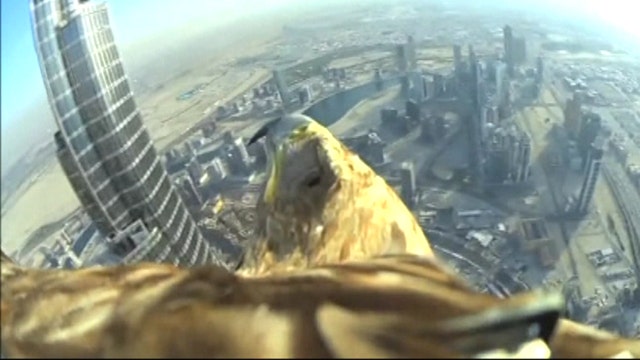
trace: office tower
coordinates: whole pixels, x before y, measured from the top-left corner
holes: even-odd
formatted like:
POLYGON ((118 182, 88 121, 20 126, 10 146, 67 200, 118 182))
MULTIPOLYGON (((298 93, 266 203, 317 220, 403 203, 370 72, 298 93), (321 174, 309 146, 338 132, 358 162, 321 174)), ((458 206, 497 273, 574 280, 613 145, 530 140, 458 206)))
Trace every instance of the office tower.
POLYGON ((454 69, 456 78, 460 78, 462 74, 463 71, 462 66, 462 53, 461 46, 457 44, 453 46, 454 64, 454 69))
POLYGON ((531 151, 531 142, 530 137, 526 134, 522 134, 517 148, 518 160, 516 164, 517 170, 515 181, 518 182, 522 182, 527 181, 530 175, 531 151))
POLYGON ((434 86, 433 97, 436 97, 444 95, 446 91, 446 88, 444 76, 443 76, 439 74, 434 74, 433 77, 434 86))
POLYGON ((410 76, 411 88, 411 98, 417 102, 422 103, 426 98, 425 87, 423 83, 423 78, 422 74, 418 71, 412 71, 409 76, 410 76))
POLYGON ((401 196, 403 200, 409 209, 413 209, 414 205, 414 199, 416 187, 415 173, 413 163, 409 162, 402 162, 400 171, 401 185, 401 196))
POLYGON ((514 75, 514 70, 513 51, 512 46, 513 48, 513 34, 512 29, 509 25, 505 25, 503 29, 503 36, 504 58, 505 62, 507 66, 507 71, 510 77, 514 75))
POLYGON ((215 157, 211 162, 206 168, 206 172, 211 180, 218 181, 216 180, 221 180, 227 177, 229 173, 227 166, 224 163, 219 157, 215 157))
POLYGON ((407 38, 407 42, 406 46, 408 67, 411 70, 415 70, 417 67, 417 60, 416 47, 415 42, 413 36, 409 35, 407 38))
POLYGON ((526 62, 527 54, 526 43, 526 39, 523 37, 517 37, 513 38, 511 51, 512 51, 511 57, 514 64, 522 64, 526 62))
POLYGON ((578 139, 581 127, 582 119, 582 94, 579 92, 574 92, 572 98, 566 101, 565 106, 563 110, 564 116, 564 126, 568 134, 571 139, 578 139))
POLYGON ((543 58, 539 56, 536 60, 536 81, 538 84, 542 83, 543 79, 544 71, 544 63, 543 58))
POLYGON ((381 71, 378 67, 377 69, 374 70, 374 80, 376 88, 377 91, 381 91, 384 87, 384 84, 381 71))
POLYGON ((405 73, 408 69, 408 63, 407 48, 406 44, 400 44, 396 45, 396 58, 397 66, 399 71, 405 73))
POLYGON ((202 177, 204 173, 204 171, 202 167, 195 157, 191 159, 187 165, 186 170, 190 179, 196 184, 199 184, 202 177))
POLYGON ((178 176, 174 181, 175 185, 182 196, 187 206, 195 209, 199 209, 203 204, 203 200, 201 196, 197 186, 192 180, 189 176, 178 176))
POLYGON ((305 86, 299 89, 298 94, 299 101, 301 105, 307 104, 308 103, 312 101, 312 94, 311 89, 309 85, 305 85, 305 86))
POLYGON ((479 113, 475 112, 472 114, 466 115, 465 118, 467 133, 467 137, 469 142, 468 149, 468 155, 470 170, 474 176, 476 184, 481 186, 484 182, 484 175, 483 164, 484 160, 483 153, 481 121, 481 117, 479 113))
POLYGON ((393 108, 384 108, 380 110, 381 118, 381 119, 383 123, 392 123, 397 121, 398 115, 398 110, 393 108))
POLYGON ((406 114, 412 121, 417 122, 419 121, 421 116, 420 112, 420 106, 416 101, 412 100, 409 100, 405 102, 405 112, 406 114))
POLYGON ((279 95, 283 105, 286 109, 286 105, 289 100, 289 95, 288 88, 284 72, 284 70, 277 69, 273 71, 273 78, 279 95))
POLYGON ((601 164, 604 152, 602 148, 596 146, 592 146, 587 157, 586 167, 584 173, 583 183, 578 197, 576 202, 576 206, 575 210, 576 214, 581 215, 588 213, 595 189, 596 184, 599 176, 601 164))
POLYGON ((435 139, 434 128, 435 123, 434 125, 435 120, 433 116, 429 116, 425 118, 423 118, 420 122, 420 138, 422 141, 429 142, 433 141, 435 139))
POLYGON ((592 112, 588 112, 582 116, 581 126, 577 141, 578 151, 580 155, 585 161, 583 163, 583 167, 586 162, 587 156, 591 149, 593 143, 601 132, 602 130, 602 121, 601 116, 597 114, 592 112))
POLYGON ((507 65, 503 62, 497 60, 495 68, 495 79, 496 89, 495 104, 499 109, 505 107, 508 102, 507 95, 507 88, 509 85, 507 74, 507 65))
POLYGON ((119 234, 129 228, 133 223, 140 222, 142 227, 158 233, 160 238, 154 242, 142 241, 136 244, 135 257, 126 256, 124 262, 140 259, 188 265, 220 262, 220 253, 205 242, 195 222, 182 202, 159 159, 138 111, 111 32, 106 4, 87 1, 31 0, 32 26, 35 45, 50 106, 60 130, 55 136, 61 165, 80 201, 100 231, 114 247, 122 238, 119 234))
POLYGON ((243 142, 242 138, 234 138, 233 134, 229 131, 228 131, 223 134, 223 139, 225 146, 227 161, 232 174, 245 176, 251 174, 251 170, 252 161, 244 142, 243 142))
POLYGON ((405 73, 400 77, 401 89, 401 93, 404 98, 410 98, 411 82, 409 74, 405 73))

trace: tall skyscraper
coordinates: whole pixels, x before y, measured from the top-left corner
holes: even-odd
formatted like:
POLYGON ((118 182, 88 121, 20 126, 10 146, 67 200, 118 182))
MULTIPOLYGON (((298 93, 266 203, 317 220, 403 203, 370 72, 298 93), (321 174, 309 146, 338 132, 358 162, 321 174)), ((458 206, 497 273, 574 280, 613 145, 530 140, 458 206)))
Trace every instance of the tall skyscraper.
POLYGON ((50 106, 60 130, 55 136, 60 163, 80 201, 100 231, 116 249, 124 235, 143 226, 142 233, 157 233, 156 241, 131 242, 135 260, 170 262, 176 264, 190 265, 221 262, 222 254, 206 242, 173 186, 144 127, 120 59, 110 26, 106 4, 83 0, 31 0, 32 26, 35 45, 50 106))
POLYGON ((276 87, 284 108, 286 107, 290 98, 287 83, 284 72, 284 70, 278 69, 273 71, 273 77, 276 87))
POLYGON ((461 77, 463 69, 462 66, 462 50, 460 45, 457 44, 453 46, 454 65, 454 69, 455 75, 458 79, 461 77))
POLYGON ((402 73, 406 72, 408 70, 409 66, 409 61, 408 56, 407 45, 405 44, 397 44, 396 47, 396 61, 398 68, 398 70, 402 73))
POLYGON ((405 203, 408 208, 413 209, 414 203, 414 199, 416 188, 415 172, 414 168, 413 163, 409 162, 403 162, 400 169, 401 187, 401 196, 405 203))
POLYGON ((407 38, 406 49, 407 55, 408 67, 411 71, 417 69, 417 58, 415 41, 413 37, 414 36, 409 35, 407 38))
POLYGON ((603 149, 597 146, 591 146, 588 156, 585 169, 582 187, 581 188, 576 202, 576 206, 575 210, 576 214, 582 215, 587 214, 595 191, 595 187, 599 176, 602 160, 604 152, 603 149))
POLYGON ((513 77, 514 71, 513 46, 513 34, 512 29, 509 25, 505 25, 503 29, 503 40, 504 56, 504 60, 507 65, 507 70, 509 75, 513 77))

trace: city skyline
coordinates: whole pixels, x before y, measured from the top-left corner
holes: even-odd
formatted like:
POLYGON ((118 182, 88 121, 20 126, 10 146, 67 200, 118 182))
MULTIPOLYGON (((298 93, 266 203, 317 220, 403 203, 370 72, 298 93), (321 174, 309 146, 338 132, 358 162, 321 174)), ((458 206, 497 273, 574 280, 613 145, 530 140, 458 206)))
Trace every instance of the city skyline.
MULTIPOLYGON (((44 98, 44 88, 39 84, 37 74, 33 71, 37 66, 37 60, 30 33, 27 1, 2 2, 2 40, 3 48, 1 69, 2 73, 2 132, 9 130, 34 102, 44 98)), ((121 0, 107 0, 114 22, 114 31, 124 47, 131 45, 162 32, 167 32, 190 22, 202 19, 208 11, 230 12, 252 10, 256 12, 255 3, 259 3, 266 7, 286 5, 294 0, 271 0, 267 1, 243 0, 238 2, 195 0, 190 0, 191 6, 183 6, 175 2, 167 1, 138 0, 133 2, 121 0), (145 19, 144 27, 139 26, 139 18, 144 15, 145 19), (146 12, 149 7, 154 7, 153 13, 146 12)), ((640 26, 633 17, 634 13, 623 0, 590 0, 586 1, 565 0, 561 2, 545 1, 539 2, 541 7, 549 6, 563 12, 576 8, 575 16, 581 15, 597 19, 640 41, 640 26)), ((495 0, 497 6, 515 6, 500 0, 495 0)), ((521 5, 526 7, 529 0, 524 0, 521 5)))
MULTIPOLYGON (((17 1, 2 2, 2 33, 1 76, 0 85, 3 95, 1 101, 0 131, 2 139, 2 171, 5 171, 19 160, 33 144, 45 137, 49 142, 54 132, 53 116, 46 106, 46 93, 40 78, 36 53, 33 44, 29 14, 29 1, 17 1)), ((242 18, 256 13, 269 6, 277 8, 292 0, 242 0, 237 2, 197 0, 190 0, 191 6, 184 6, 177 2, 144 0, 134 1, 108 0, 110 17, 114 20, 114 33, 125 58, 125 69, 137 55, 134 49, 141 45, 149 48, 165 46, 156 39, 164 34, 179 33, 188 37, 190 30, 199 31, 203 28, 215 26, 226 26, 242 18), (217 18, 215 22, 211 21, 210 13, 226 13, 225 18, 217 18), (145 18, 144 27, 140 23, 139 18, 145 18), (155 11, 149 12, 150 7, 155 11)))
POLYGON ((404 0, 368 1, 343 6, 305 7, 261 21, 259 34, 248 22, 237 21, 220 41, 217 28, 192 34, 167 33, 156 46, 169 49, 154 55, 146 45, 136 48, 153 61, 139 65, 122 54, 118 34, 112 34, 105 3, 83 0, 30 0, 39 4, 59 4, 39 13, 34 33, 51 106, 60 128, 14 167, 3 189, 3 252, 32 267, 69 268, 148 261, 193 266, 218 249, 226 266, 240 272, 258 266, 267 271, 272 259, 287 259, 291 249, 312 261, 331 261, 333 249, 323 258, 313 254, 341 233, 327 233, 336 217, 321 210, 329 208, 364 214, 354 220, 340 214, 339 221, 348 227, 366 222, 373 205, 359 200, 358 186, 350 203, 331 203, 358 176, 349 176, 348 158, 367 166, 389 186, 389 193, 409 210, 399 215, 379 214, 392 227, 386 233, 392 238, 421 239, 421 229, 437 257, 455 267, 478 290, 506 297, 535 288, 563 291, 571 319, 636 338, 640 333, 640 234, 640 64, 628 45, 604 41, 610 30, 593 27, 589 31, 557 21, 565 2, 554 16, 535 18, 540 9, 527 12, 461 5, 465 2, 404 0), (294 124, 287 130, 272 127, 283 111, 312 117, 337 139, 329 143, 295 135, 313 129, 294 124), (85 3, 60 17, 58 9, 75 2, 85 3), (563 285, 575 278, 580 282, 570 295, 563 285), (279 184, 279 190, 271 193, 269 184, 279 184))
POLYGON ((34 38, 50 105, 59 128, 55 137, 59 162, 83 208, 112 248, 126 259, 136 250, 137 260, 160 261, 192 265, 222 262, 221 254, 206 242, 196 224, 170 181, 146 130, 129 85, 110 26, 105 3, 86 1, 32 0, 32 18, 34 38), (147 233, 159 232, 157 240, 151 241, 147 233), (135 239, 139 228, 146 230, 135 239))

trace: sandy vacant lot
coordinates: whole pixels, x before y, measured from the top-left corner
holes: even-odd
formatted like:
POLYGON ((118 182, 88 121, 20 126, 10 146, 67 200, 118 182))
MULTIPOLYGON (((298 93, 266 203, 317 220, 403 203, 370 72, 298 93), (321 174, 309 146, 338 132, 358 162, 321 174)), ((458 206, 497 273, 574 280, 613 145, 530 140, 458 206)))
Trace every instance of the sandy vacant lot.
MULTIPOLYGON (((249 56, 264 52, 266 47, 279 36, 281 27, 273 25, 271 29, 251 38, 251 41, 244 42, 242 48, 234 44, 233 51, 212 53, 212 59, 203 58, 199 65, 181 74, 177 74, 160 89, 150 94, 136 97, 136 102, 143 116, 144 121, 157 148, 161 149, 203 118, 206 108, 213 108, 248 90, 253 86, 268 79, 271 71, 260 67, 235 69, 231 67, 234 57, 249 56), (178 101, 175 97, 201 83, 208 84, 203 92, 186 101, 178 101)), ((14 204, 2 217, 2 247, 4 251, 11 252, 21 247, 30 234, 41 226, 60 219, 73 211, 80 205, 63 172, 56 159, 52 159, 50 166, 33 185, 14 195, 14 204)))
POLYGON ((15 201, 15 205, 3 216, 1 229, 2 249, 8 252, 12 252, 19 248, 29 235, 41 226, 51 222, 56 221, 70 213, 79 206, 79 202, 68 182, 57 160, 53 160, 48 167, 36 182, 31 186, 15 201))

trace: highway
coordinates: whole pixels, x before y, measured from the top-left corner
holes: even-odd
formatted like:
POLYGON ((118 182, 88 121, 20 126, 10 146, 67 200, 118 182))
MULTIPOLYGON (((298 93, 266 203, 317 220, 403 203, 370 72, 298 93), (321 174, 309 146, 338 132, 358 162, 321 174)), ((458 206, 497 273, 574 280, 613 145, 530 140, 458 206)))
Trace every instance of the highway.
POLYGON ((602 167, 604 176, 609 183, 624 220, 626 230, 629 237, 629 248, 626 249, 632 263, 634 270, 640 279, 640 245, 639 241, 640 229, 640 195, 630 182, 627 176, 618 164, 604 163, 602 167))

